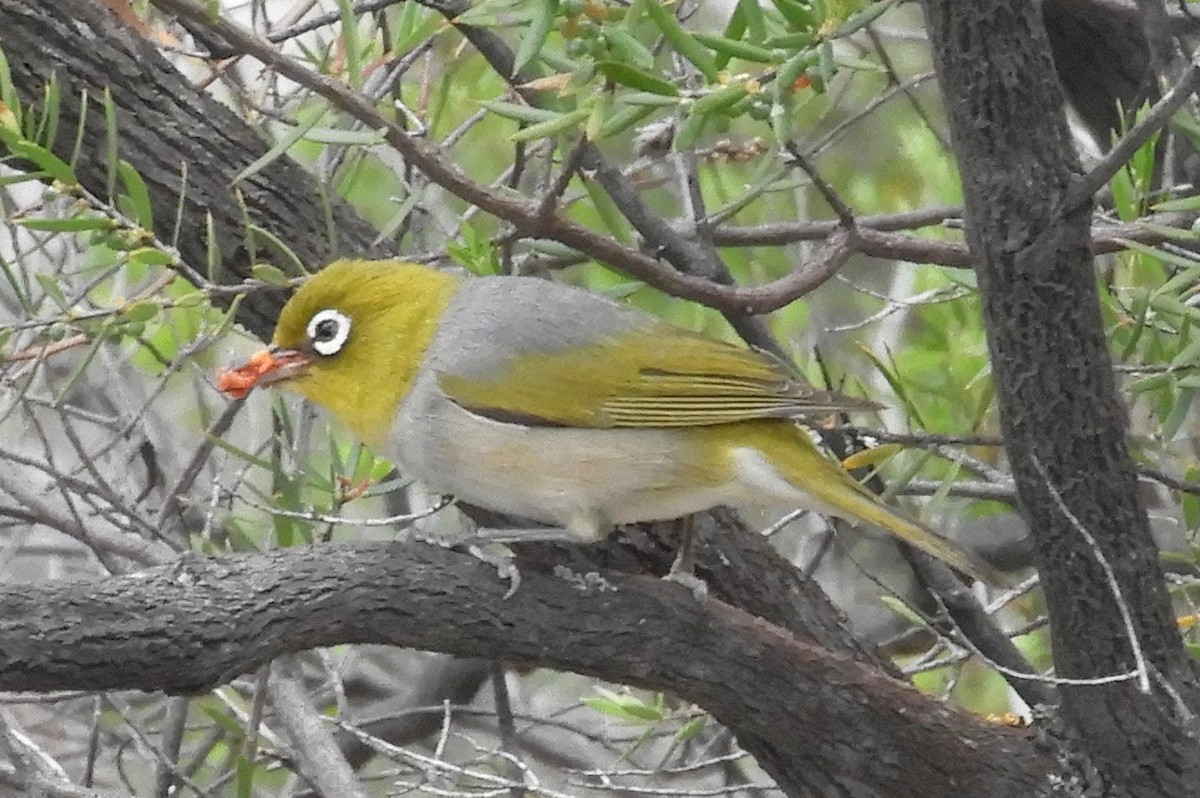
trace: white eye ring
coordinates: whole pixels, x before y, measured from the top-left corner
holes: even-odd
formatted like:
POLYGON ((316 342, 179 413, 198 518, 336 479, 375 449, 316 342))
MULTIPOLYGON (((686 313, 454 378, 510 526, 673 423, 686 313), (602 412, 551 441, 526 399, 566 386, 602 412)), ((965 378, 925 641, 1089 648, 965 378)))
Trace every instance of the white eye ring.
POLYGON ((323 309, 312 316, 306 328, 306 332, 313 349, 322 356, 331 356, 337 354, 343 347, 348 339, 351 329, 351 321, 348 316, 335 309, 323 309))

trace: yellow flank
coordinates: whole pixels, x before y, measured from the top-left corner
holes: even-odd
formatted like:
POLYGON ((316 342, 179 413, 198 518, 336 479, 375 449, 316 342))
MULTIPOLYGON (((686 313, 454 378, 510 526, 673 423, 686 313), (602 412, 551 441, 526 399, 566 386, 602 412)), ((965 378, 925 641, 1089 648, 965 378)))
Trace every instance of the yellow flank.
MULTIPOLYGON (((761 420, 715 428, 727 457, 731 457, 740 448, 749 448, 760 453, 783 480, 828 511, 852 521, 863 521, 879 527, 974 578, 998 585, 1008 584, 1008 578, 968 552, 919 523, 901 516, 881 503, 878 498, 837 463, 821 452, 804 430, 795 424, 784 420, 761 420)), ((786 502, 788 496, 781 493, 778 498, 786 502)))
POLYGON ((396 261, 342 261, 334 262, 305 282, 283 309, 272 342, 282 349, 295 349, 306 344, 308 322, 318 311, 332 307, 349 316, 353 327, 343 350, 334 358, 317 358, 304 375, 288 381, 287 386, 331 411, 361 440, 376 449, 385 450, 398 403, 407 395, 444 312, 461 283, 461 278, 422 266, 396 261))
POLYGON ((451 374, 439 375, 439 387, 459 404, 481 414, 536 423, 600 428, 619 427, 676 427, 721 424, 751 419, 799 415, 811 409, 814 392, 792 381, 782 367, 760 353, 660 323, 568 350, 523 355, 512 359, 494 378, 480 379, 451 374))

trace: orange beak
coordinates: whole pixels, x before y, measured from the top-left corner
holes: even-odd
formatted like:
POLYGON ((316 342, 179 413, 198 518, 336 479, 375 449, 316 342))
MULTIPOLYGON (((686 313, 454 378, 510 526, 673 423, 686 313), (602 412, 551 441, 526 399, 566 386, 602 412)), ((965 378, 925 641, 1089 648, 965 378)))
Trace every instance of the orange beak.
POLYGON ((255 387, 268 385, 295 377, 304 372, 313 360, 311 355, 295 350, 285 350, 271 347, 255 353, 245 364, 232 369, 221 369, 217 375, 217 386, 220 391, 236 399, 242 399, 255 387))

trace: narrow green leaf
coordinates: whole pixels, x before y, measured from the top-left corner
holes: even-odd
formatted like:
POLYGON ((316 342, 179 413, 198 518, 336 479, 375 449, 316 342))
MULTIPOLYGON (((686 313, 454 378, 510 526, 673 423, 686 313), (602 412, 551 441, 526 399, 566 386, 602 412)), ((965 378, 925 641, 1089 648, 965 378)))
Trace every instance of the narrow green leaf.
POLYGON ((681 727, 674 735, 675 740, 682 743, 686 743, 693 739, 706 727, 708 718, 707 716, 701 715, 690 720, 681 727))
POLYGON ((532 18, 529 25, 522 38, 514 59, 513 70, 513 75, 517 74, 537 56, 543 48, 556 19, 558 10, 558 0, 537 0, 532 18))
POLYGON ((394 53, 398 58, 405 55, 430 38, 447 25, 443 17, 426 10, 416 3, 403 3, 401 18, 396 31, 396 42, 393 48, 394 53))
POLYGON ((815 31, 820 23, 817 12, 811 7, 796 0, 771 0, 772 4, 784 18, 791 28, 802 30, 815 31))
POLYGON ((72 168, 68 164, 46 148, 29 140, 20 139, 7 143, 8 149, 16 156, 28 160, 55 180, 68 185, 77 185, 78 180, 72 168))
POLYGON ((928 628, 928 624, 922 616, 902 601, 894 596, 883 595, 878 598, 882 603, 900 617, 910 622, 914 625, 921 628, 928 628))
POLYGON ((343 130, 321 127, 316 127, 307 131, 302 138, 306 140, 318 143, 348 146, 374 146, 386 141, 386 132, 383 128, 376 130, 343 130))
POLYGON ((529 126, 511 135, 510 140, 514 142, 529 141, 550 137, 576 127, 584 122, 591 114, 590 108, 581 108, 573 111, 558 115, 557 118, 529 126))
POLYGON ((655 112, 656 107, 647 105, 633 105, 619 109, 604 120, 595 139, 599 141, 621 133, 642 121, 655 112))
POLYGON ((752 62, 773 64, 783 61, 780 50, 715 35, 697 32, 694 37, 702 44, 723 55, 752 62))
POLYGON ((121 160, 118 165, 118 169, 124 189, 131 205, 134 217, 138 225, 145 230, 153 230, 153 214, 150 196, 146 185, 143 179, 136 169, 127 161, 121 160))
POLYGON ((612 92, 605 91, 598 94, 590 104, 590 112, 584 127, 584 137, 590 141, 596 141, 599 137, 600 131, 611 107, 612 92))
POLYGON ((654 55, 652 51, 641 43, 638 39, 623 28, 604 28, 603 37, 610 53, 615 58, 611 60, 618 60, 630 65, 645 68, 652 67, 654 63, 654 55))
POLYGON ((811 66, 816 63, 819 58, 819 53, 815 50, 806 50, 798 53, 787 60, 778 69, 775 83, 777 94, 790 96, 797 79, 811 66))
POLYGON ((1195 211, 1200 210, 1200 195, 1186 197, 1158 202, 1151 206, 1151 210, 1158 212, 1191 211, 1195 211))
POLYGON ((643 69, 624 62, 604 60, 596 62, 596 67, 603 75, 614 83, 642 91, 669 97, 678 96, 679 90, 675 85, 643 69))
POLYGON ((645 6, 647 14, 669 43, 680 55, 698 69, 709 82, 716 82, 719 72, 715 61, 709 52, 689 33, 681 27, 673 12, 660 0, 648 0, 645 6))
POLYGON ((100 231, 112 231, 115 227, 115 223, 106 217, 96 216, 78 216, 59 219, 51 218, 33 218, 16 220, 18 224, 29 229, 50 232, 70 233, 100 231))
MULTIPOLYGON (((748 40, 754 43, 763 43, 766 38, 766 23, 762 8, 757 0, 738 0, 738 12, 743 19, 748 40)), ((728 35, 731 31, 727 29, 728 35)))
POLYGON ((106 195, 110 200, 114 199, 119 160, 117 110, 113 100, 110 87, 105 86, 103 94, 103 107, 106 125, 106 195))
POLYGON ((157 304, 149 300, 139 300, 123 308, 118 319, 121 323, 129 323, 148 322, 157 316, 160 310, 157 304))
POLYGON ((482 107, 500 116, 524 123, 535 124, 559 118, 562 113, 525 104, 496 100, 481 102, 482 107))
POLYGON ((221 255, 215 231, 215 222, 211 212, 207 210, 205 222, 206 260, 206 266, 207 276, 210 282, 215 282, 221 260, 221 255))
POLYGON ((25 172, 8 175, 0 175, 0 188, 27 182, 40 182, 49 176, 42 172, 37 170, 32 172, 25 172))
POLYGON ((263 241, 273 249, 291 265, 293 274, 304 275, 307 271, 300 258, 290 246, 275 234, 265 228, 252 224, 246 224, 246 231, 256 241, 263 241))
POLYGON ((39 272, 35 276, 35 278, 45 294, 62 310, 68 310, 68 303, 66 299, 58 280, 55 276, 39 272))
POLYGON ((356 88, 361 88, 364 77, 364 72, 362 64, 362 47, 359 36, 358 19, 355 12, 352 0, 336 0, 340 18, 340 27, 346 62, 347 83, 356 88))
POLYGON ((699 140, 702 133, 709 121, 711 115, 701 113, 689 112, 674 137, 673 146, 676 151, 687 151, 693 149, 699 140))
POLYGON ((649 106, 653 108, 672 107, 677 106, 680 101, 676 98, 668 97, 663 95, 645 92, 636 91, 621 93, 616 99, 619 104, 642 106, 649 106))
POLYGON ((739 83, 726 86, 706 94, 695 100, 688 109, 689 114, 703 115, 716 113, 728 108, 747 96, 749 92, 744 84, 739 83))
POLYGON ((71 152, 70 163, 74 165, 79 162, 79 157, 82 147, 88 114, 90 96, 86 89, 80 91, 78 111, 78 121, 75 140, 71 152))
POLYGON ((43 142, 49 149, 57 139, 57 131, 60 113, 61 89, 57 76, 57 72, 53 72, 46 84, 44 95, 43 112, 35 137, 38 141, 43 142))
POLYGON ((266 263, 257 263, 252 265, 250 270, 252 278, 264 283, 275 285, 286 285, 289 279, 283 271, 274 265, 266 263))
POLYGON ((255 174, 282 156, 310 130, 320 121, 322 115, 314 114, 312 118, 292 128, 261 156, 255 160, 235 176, 231 182, 235 184, 243 181, 255 174))
POLYGON ((173 257, 165 252, 154 247, 143 247, 130 251, 127 255, 128 259, 142 265, 151 266, 168 266, 174 263, 173 257))
POLYGON ((1190 409, 1200 384, 1200 374, 1189 374, 1179 378, 1177 385, 1178 393, 1171 405, 1169 413, 1162 423, 1161 437, 1168 442, 1175 440, 1181 428, 1188 418, 1190 409))
POLYGON ((592 180, 586 180, 582 182, 592 202, 592 206, 602 222, 612 236, 627 245, 632 243, 632 238, 627 220, 609 195, 592 180))
POLYGON ((867 4, 864 8, 852 15, 835 29, 830 38, 835 39, 851 35, 866 27, 892 8, 895 0, 879 0, 867 4))
POLYGON ((3 105, 4 114, 0 114, 0 123, 18 133, 21 131, 21 106, 12 82, 10 66, 1 48, 0 50, 0 101, 3 105))

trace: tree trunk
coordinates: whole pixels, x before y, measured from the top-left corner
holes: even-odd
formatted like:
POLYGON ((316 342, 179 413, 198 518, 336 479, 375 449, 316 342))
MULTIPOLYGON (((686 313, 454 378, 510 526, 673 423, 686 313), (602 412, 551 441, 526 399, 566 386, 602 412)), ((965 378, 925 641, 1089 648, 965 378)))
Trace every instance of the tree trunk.
POLYGON ((1103 774, 1137 795, 1186 795, 1200 782, 1200 753, 1188 718, 1200 708, 1194 673, 1176 630, 1144 509, 1139 504, 1133 463, 1125 442, 1125 415, 1116 392, 1087 235, 1092 206, 1068 207, 1067 192, 1081 171, 1068 130, 1048 44, 1036 4, 1021 0, 922 0, 963 183, 967 237, 976 262, 1004 436, 1023 511, 1035 536, 1042 584, 1050 614, 1057 676, 1072 679, 1103 679, 1144 669, 1150 690, 1142 693, 1138 678, 1061 687, 1064 715, 1103 774))

